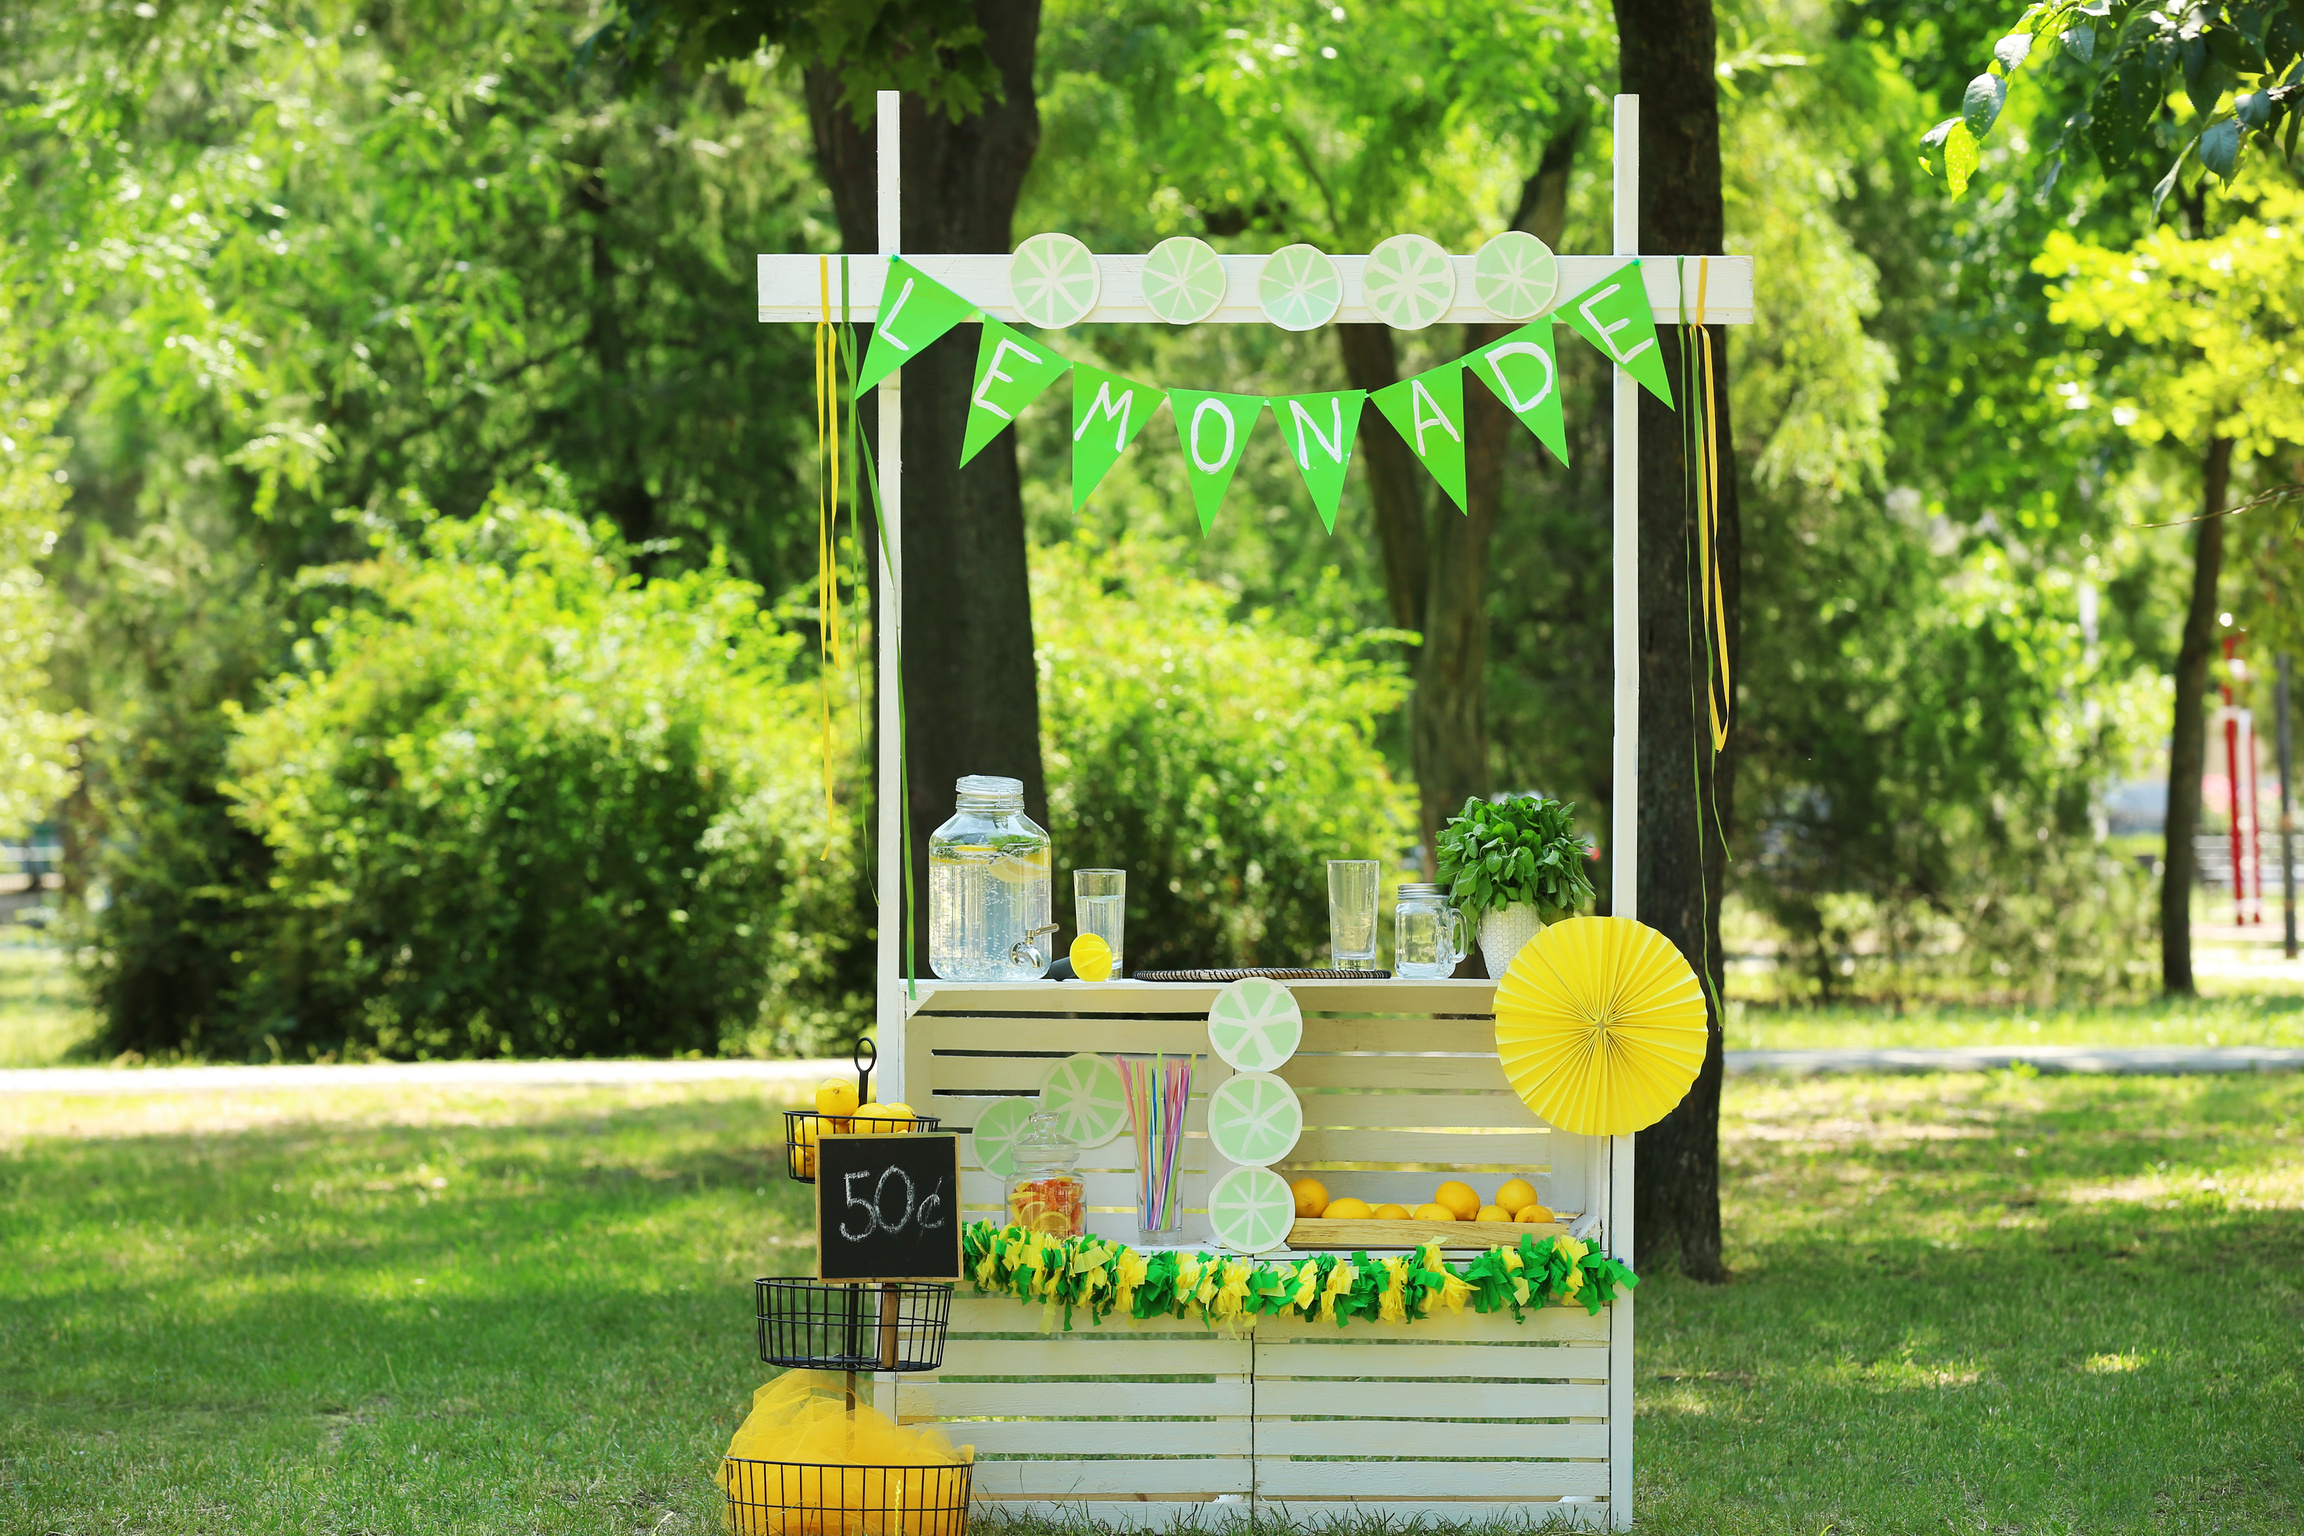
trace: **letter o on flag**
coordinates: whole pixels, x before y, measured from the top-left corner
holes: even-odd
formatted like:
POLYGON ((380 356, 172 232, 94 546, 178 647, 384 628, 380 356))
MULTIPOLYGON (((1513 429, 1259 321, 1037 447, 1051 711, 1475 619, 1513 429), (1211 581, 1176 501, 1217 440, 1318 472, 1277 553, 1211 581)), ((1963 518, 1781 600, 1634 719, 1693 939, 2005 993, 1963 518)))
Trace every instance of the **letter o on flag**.
POLYGON ((1222 401, 1211 398, 1200 402, 1193 414, 1189 436, 1189 450, 1194 466, 1203 473, 1215 473, 1223 469, 1232 457, 1236 441, 1236 427, 1231 411, 1222 401), (1201 429, 1204 418, 1213 412, 1223 423, 1225 432, 1223 449, 1213 462, 1204 459, 1200 452, 1201 429))

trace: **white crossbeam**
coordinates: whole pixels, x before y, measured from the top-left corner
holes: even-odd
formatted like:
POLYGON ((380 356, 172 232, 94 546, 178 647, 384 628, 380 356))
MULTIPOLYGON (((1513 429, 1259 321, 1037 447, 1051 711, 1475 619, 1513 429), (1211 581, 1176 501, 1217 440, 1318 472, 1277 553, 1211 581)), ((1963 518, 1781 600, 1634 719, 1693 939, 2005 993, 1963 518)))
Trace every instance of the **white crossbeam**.
MULTIPOLYGON (((759 319, 764 322, 813 322, 821 319, 827 287, 834 319, 840 317, 842 258, 831 257, 827 271, 818 255, 759 255, 759 319)), ((1009 298, 1007 255, 925 255, 906 257, 917 268, 995 318, 1013 323, 1023 319, 1009 298)), ((1750 257, 1687 258, 1687 297, 1692 320, 1697 297, 1699 259, 1709 264, 1704 290, 1706 323, 1747 325, 1753 321, 1753 263, 1750 257)), ((1101 301, 1082 323, 1156 323, 1142 296, 1143 255, 1099 255, 1101 301)), ((1256 255, 1219 256, 1227 276, 1227 295, 1206 324, 1269 324, 1257 301, 1257 281, 1265 257, 1256 255)), ((1675 322, 1681 313, 1680 262, 1668 257, 1648 257, 1641 267, 1648 298, 1660 324, 1675 322)), ((845 259, 854 288, 849 316, 859 324, 875 319, 888 266, 881 257, 853 255, 845 259)), ((1614 255, 1562 255, 1556 302, 1575 296, 1623 265, 1625 257, 1614 255)), ((1345 299, 1335 319, 1342 324, 1377 320, 1364 301, 1361 279, 1367 256, 1335 255, 1345 299)), ((1473 293, 1473 256, 1452 256, 1457 273, 1457 299, 1442 322, 1488 322, 1498 319, 1473 293)))

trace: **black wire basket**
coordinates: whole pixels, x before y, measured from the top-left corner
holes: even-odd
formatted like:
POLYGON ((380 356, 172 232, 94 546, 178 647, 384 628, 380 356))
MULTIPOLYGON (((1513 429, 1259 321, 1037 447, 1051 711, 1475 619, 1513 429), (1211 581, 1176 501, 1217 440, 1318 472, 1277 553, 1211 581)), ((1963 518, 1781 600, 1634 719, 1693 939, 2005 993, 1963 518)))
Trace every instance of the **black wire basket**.
POLYGON ((720 1481, 729 1503, 729 1527, 739 1536, 964 1536, 972 1483, 972 1466, 846 1466, 762 1461, 729 1457, 722 1461, 720 1481))
POLYGON ((918 1372, 939 1369, 949 1322, 953 1285, 928 1282, 837 1284, 804 1279, 764 1278, 755 1281, 760 1360, 774 1366, 827 1370, 918 1372))
POLYGON ((912 1134, 938 1130, 942 1124, 939 1116, 914 1114, 909 1121, 874 1119, 859 1111, 843 1115, 822 1114, 816 1110, 785 1110, 785 1158, 788 1177, 794 1181, 810 1184, 816 1183, 816 1147, 819 1135, 827 1131, 835 1133, 866 1132, 877 1134, 912 1134))

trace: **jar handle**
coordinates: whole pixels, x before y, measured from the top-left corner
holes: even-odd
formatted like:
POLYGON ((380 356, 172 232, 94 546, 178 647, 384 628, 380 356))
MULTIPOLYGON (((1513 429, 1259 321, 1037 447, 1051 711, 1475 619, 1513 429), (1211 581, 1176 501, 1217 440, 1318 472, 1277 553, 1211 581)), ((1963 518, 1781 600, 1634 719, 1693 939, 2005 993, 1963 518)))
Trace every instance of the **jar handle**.
POLYGON ((1452 906, 1443 907, 1454 935, 1451 945, 1450 970, 1470 956, 1470 941, 1468 925, 1460 910, 1452 906))

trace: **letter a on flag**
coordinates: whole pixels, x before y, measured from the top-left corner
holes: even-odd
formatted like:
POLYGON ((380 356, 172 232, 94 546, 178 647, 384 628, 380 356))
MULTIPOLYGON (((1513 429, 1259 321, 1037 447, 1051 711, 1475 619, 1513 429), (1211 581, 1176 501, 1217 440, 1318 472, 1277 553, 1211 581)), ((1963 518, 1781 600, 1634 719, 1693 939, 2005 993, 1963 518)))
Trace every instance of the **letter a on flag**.
POLYGON ((971 391, 960 464, 964 465, 1012 422, 1016 416, 1073 365, 1048 346, 988 317, 983 323, 974 387, 971 391))
POLYGON ((1363 390, 1274 398, 1270 403, 1287 442, 1289 454, 1298 468, 1327 531, 1332 534, 1360 415, 1367 397, 1363 390))
POLYGON ((1475 352, 1469 361, 1471 371, 1564 465, 1568 463, 1551 317, 1542 318, 1475 352))
POLYGON ((857 390, 868 390, 958 324, 977 315, 973 305, 902 260, 891 257, 867 352, 857 378, 857 390))
POLYGON ((1463 358, 1458 359, 1373 393, 1371 400, 1398 431, 1461 512, 1466 510, 1466 457, 1464 441, 1463 358))
POLYGON ((1669 407, 1674 406, 1639 261, 1635 259, 1563 305, 1559 312, 1571 327, 1669 407))
POLYGON ((1167 396, 1163 390, 1082 365, 1074 368, 1072 480, 1074 509, 1076 513, 1167 396))

